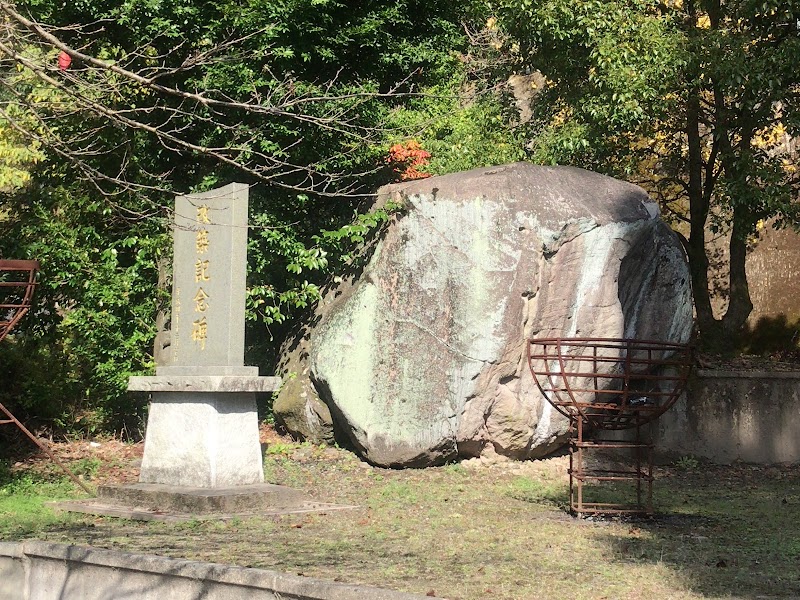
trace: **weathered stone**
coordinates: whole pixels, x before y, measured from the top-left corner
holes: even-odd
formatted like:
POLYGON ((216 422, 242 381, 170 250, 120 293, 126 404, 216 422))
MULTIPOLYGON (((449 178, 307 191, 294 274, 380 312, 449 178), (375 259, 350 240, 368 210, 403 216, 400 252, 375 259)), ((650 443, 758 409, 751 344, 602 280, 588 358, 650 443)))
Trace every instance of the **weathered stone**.
POLYGON ((305 377, 292 378, 283 385, 279 394, 273 404, 273 411, 280 425, 297 438, 316 444, 321 443, 333 444, 335 440, 332 417, 326 404, 320 399, 306 375, 305 377))
POLYGON ((244 324, 248 203, 248 187, 244 184, 231 184, 222 188, 199 194, 176 197, 174 224, 174 254, 170 364, 177 366, 229 366, 244 365, 244 324))
POLYGON ((423 466, 461 457, 495 453, 520 459, 544 455, 564 442, 567 422, 543 400, 528 370, 525 351, 527 338, 540 336, 630 337, 686 341, 692 322, 688 271, 679 241, 657 217, 657 208, 639 187, 576 168, 535 166, 519 163, 390 186, 381 190, 381 198, 404 202, 407 211, 389 227, 359 279, 323 301, 320 322, 310 335, 310 377, 341 428, 369 462, 391 466, 423 466))
POLYGON ((150 408, 139 482, 198 487, 223 487, 255 484, 263 482, 263 472, 255 394, 251 392, 154 392, 150 408))
POLYGON ((308 338, 304 329, 289 336, 282 349, 282 360, 278 370, 283 373, 282 384, 274 399, 272 409, 278 423, 295 437, 316 444, 335 444, 333 421, 329 408, 319 397, 317 392, 309 377, 309 367, 307 363, 308 351, 308 338))
MULTIPOLYGON (((279 388, 281 381, 279 377, 264 377, 256 375, 246 376, 212 375, 134 376, 129 378, 128 391, 161 392, 272 392, 279 388)), ((253 367, 257 372, 257 368, 253 367)))
POLYGON ((258 377, 258 367, 244 367, 245 302, 248 189, 246 185, 234 183, 209 192, 177 197, 175 206, 173 283, 170 342, 162 341, 156 377, 130 377, 129 390, 150 391, 152 399, 148 419, 140 478, 142 483, 210 488, 248 485, 264 482, 255 392, 276 390, 280 382, 276 377, 258 377))
POLYGON ((311 499, 304 493, 289 487, 265 483, 230 487, 205 488, 155 485, 143 483, 118 486, 99 486, 98 491, 98 500, 133 507, 155 507, 159 510, 167 512, 188 513, 197 515, 220 514, 227 514, 308 508, 311 504, 311 499))

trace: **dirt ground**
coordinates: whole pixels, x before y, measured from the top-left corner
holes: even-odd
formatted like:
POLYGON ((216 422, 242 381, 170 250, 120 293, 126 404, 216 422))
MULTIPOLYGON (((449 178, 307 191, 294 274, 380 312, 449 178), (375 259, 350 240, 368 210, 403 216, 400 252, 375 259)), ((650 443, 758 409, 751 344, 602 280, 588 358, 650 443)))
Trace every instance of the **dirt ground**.
MULTIPOLYGON (((689 456, 656 470, 654 519, 575 519, 566 512, 568 459, 565 455, 529 462, 479 459, 423 470, 390 470, 369 466, 346 450, 295 443, 264 426, 265 476, 270 482, 299 488, 315 500, 357 506, 347 511, 175 524, 147 523, 108 518, 67 515, 33 524, 14 523, 12 514, 0 516, 13 521, 5 525, 5 539, 37 539, 260 568, 464 600, 487 598, 513 599, 548 598, 800 598, 800 466, 709 465, 689 456)), ((110 439, 54 444, 54 451, 92 485, 136 482, 143 446, 110 439)), ((38 455, 15 462, 15 472, 56 473, 53 465, 38 455)))

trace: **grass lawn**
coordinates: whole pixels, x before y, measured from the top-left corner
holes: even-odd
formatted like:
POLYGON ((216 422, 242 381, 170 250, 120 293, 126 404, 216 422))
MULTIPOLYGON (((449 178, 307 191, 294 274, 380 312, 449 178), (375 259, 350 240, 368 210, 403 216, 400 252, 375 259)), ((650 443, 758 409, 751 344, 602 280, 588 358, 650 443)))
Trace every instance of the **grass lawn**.
MULTIPOLYGON (((475 461, 422 470, 391 470, 368 467, 347 451, 293 443, 273 437, 264 457, 267 481, 297 487, 319 501, 359 505, 357 510, 228 521, 169 524, 55 514, 42 505, 46 499, 81 496, 47 462, 25 462, 0 474, 0 535, 5 540, 37 539, 263 568, 353 583, 361 583, 454 599, 609 598, 800 598, 800 467, 712 466, 685 459, 656 471, 655 503, 658 514, 652 519, 575 519, 563 511, 567 495, 566 456, 523 463, 502 462, 490 465, 475 461)), ((123 452, 73 453, 70 463, 91 482, 136 480, 136 446, 123 452)))

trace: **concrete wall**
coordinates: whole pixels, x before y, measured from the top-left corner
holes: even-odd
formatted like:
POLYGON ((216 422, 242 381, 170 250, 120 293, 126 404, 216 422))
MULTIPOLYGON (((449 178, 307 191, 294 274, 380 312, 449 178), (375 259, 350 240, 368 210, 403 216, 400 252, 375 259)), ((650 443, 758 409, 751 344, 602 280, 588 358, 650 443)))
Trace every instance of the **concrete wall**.
POLYGON ((262 570, 190 561, 41 542, 8 543, 0 541, 0 600, 224 600, 420 600, 426 597, 370 587, 344 584, 262 570))
POLYGON ((701 370, 692 377, 687 394, 682 398, 654 424, 654 439, 658 454, 670 453, 703 457, 719 463, 729 463, 737 460, 758 463, 800 462, 800 373, 746 372, 729 372, 701 370))
POLYGON ((25 590, 25 567, 24 565, 21 544, 13 544, 0 542, 0 599, 4 600, 9 599, 21 599, 26 597, 20 592, 25 590))

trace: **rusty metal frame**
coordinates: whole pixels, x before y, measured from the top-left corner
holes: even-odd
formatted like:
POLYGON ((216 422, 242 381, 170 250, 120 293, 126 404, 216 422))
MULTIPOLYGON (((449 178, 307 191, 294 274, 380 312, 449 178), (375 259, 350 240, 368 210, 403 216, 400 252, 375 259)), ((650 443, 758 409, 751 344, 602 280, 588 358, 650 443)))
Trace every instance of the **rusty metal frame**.
MULTIPOLYGON (((7 274, 0 278, 0 289, 19 289, 16 298, 0 297, 0 342, 4 339, 13 328, 30 310, 33 296, 37 283, 36 279, 40 266, 39 262, 34 260, 16 260, 0 259, 0 275, 7 274)), ((14 424, 56 464, 71 480, 88 494, 93 495, 92 491, 70 470, 4 406, 0 402, 0 411, 5 415, 6 419, 0 419, 0 425, 7 424, 14 424)))
POLYGON ((30 260, 14 260, 2 259, 0 263, 0 274, 9 274, 10 280, 0 279, 0 288, 21 289, 20 296, 16 302, 12 302, 5 298, 0 296, 0 341, 2 341, 14 326, 26 315, 30 308, 33 295, 37 284, 36 277, 40 266, 38 261, 30 260))
POLYGON ((576 514, 653 514, 652 492, 653 480, 653 443, 643 438, 641 428, 654 420, 672 406, 684 391, 692 366, 692 350, 689 345, 669 342, 623 338, 531 338, 527 345, 527 357, 530 369, 539 391, 557 411, 569 419, 570 442, 569 446, 570 510, 576 514), (585 502, 583 484, 587 482, 608 482, 631 481, 635 487, 636 502, 625 504, 585 502), (586 467, 586 453, 597 450, 629 450, 635 455, 633 468, 618 470, 586 467), (626 441, 592 436, 592 431, 635 429, 634 440, 626 441))

